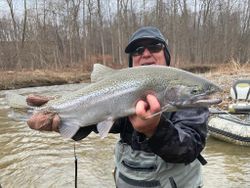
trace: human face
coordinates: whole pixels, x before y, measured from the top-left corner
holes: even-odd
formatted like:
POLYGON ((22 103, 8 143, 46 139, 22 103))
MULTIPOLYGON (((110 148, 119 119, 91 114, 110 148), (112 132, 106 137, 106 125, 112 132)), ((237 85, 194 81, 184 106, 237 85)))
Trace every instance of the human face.
POLYGON ((141 55, 135 54, 134 56, 132 52, 132 56, 133 66, 137 66, 152 65, 162 65, 166 66, 166 62, 163 49, 164 49, 164 47, 158 52, 150 52, 148 48, 147 50, 147 46, 152 45, 159 45, 161 44, 156 44, 155 41, 150 40, 147 40, 143 41, 137 43, 136 46, 141 47, 146 47, 143 53, 141 55))

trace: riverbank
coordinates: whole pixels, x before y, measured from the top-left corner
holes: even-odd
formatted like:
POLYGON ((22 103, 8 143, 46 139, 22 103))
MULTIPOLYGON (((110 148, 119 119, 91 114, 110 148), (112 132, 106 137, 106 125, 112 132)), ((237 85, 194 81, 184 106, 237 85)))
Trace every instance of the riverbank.
MULTIPOLYGON (((0 69, 0 90, 18 89, 23 88, 30 87, 45 86, 58 85, 76 83, 86 82, 90 82, 90 75, 91 71, 90 70, 92 66, 93 65, 89 65, 88 67, 79 65, 79 66, 61 68, 53 69, 33 70, 29 70, 23 69, 19 71, 17 70, 5 71, 1 71, 0 69)), ((119 69, 122 68, 122 65, 114 64, 110 64, 107 66, 114 67, 115 69, 119 69)))
POLYGON ((87 82, 90 80, 90 73, 86 72, 84 72, 79 69, 73 68, 75 69, 53 70, 38 70, 30 71, 32 70, 12 71, 0 71, 0 90, 18 89, 21 88, 29 87, 44 86, 57 85, 74 83, 87 82))

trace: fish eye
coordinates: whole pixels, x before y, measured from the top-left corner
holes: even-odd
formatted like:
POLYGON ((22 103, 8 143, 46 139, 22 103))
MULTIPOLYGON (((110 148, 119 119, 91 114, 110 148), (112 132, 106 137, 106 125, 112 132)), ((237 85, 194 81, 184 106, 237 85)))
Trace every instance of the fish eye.
POLYGON ((199 89, 198 88, 194 88, 191 92, 191 94, 198 94, 199 93, 199 89))

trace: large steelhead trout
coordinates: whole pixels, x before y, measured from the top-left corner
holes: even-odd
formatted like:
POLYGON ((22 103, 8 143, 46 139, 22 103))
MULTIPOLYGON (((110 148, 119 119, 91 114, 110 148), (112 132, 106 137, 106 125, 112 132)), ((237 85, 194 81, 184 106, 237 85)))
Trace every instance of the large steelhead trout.
POLYGON ((78 130, 81 127, 97 124, 98 131, 102 137, 106 136, 112 126, 115 119, 131 115, 135 113, 135 106, 137 101, 141 99, 144 100, 147 94, 152 94, 157 97, 161 105, 163 111, 174 111, 185 108, 208 106, 219 103, 220 99, 208 99, 209 95, 220 90, 220 88, 211 82, 205 79, 185 71, 171 67, 161 66, 147 66, 128 68, 117 70, 112 69, 99 64, 95 64, 91 77, 92 83, 85 87, 77 91, 73 92, 61 97, 61 98, 49 101, 46 105, 35 110, 35 112, 39 112, 43 111, 56 113, 60 116, 61 122, 59 130, 61 135, 65 137, 71 138, 78 130))
POLYGON ((135 106, 138 100, 145 100, 147 94, 152 94, 157 97, 161 105, 161 112, 166 111, 175 111, 180 109, 198 107, 206 107, 220 102, 220 99, 213 99, 209 98, 209 95, 220 90, 220 88, 211 82, 205 79, 186 71, 171 67, 154 65, 150 66, 144 66, 115 70, 96 63, 90 78, 92 83, 81 89, 70 93, 58 99, 51 100, 44 106, 35 109, 34 113, 41 112, 51 112, 59 115, 61 120, 59 131, 62 136, 70 138, 77 132, 79 128, 95 124, 97 124, 97 128, 101 136, 105 137, 108 133, 114 122, 117 118, 128 116, 135 113, 135 106))

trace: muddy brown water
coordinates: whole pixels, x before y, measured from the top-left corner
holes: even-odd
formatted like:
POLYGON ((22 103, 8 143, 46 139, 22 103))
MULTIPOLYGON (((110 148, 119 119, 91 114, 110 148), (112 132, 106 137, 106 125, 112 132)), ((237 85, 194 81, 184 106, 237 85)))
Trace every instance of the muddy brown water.
MULTIPOLYGON (((24 121, 25 113, 18 112, 14 115, 6 102, 4 97, 6 92, 14 92, 25 95, 33 93, 48 95, 61 95, 65 92, 69 92, 84 86, 84 84, 67 85, 44 87, 39 87, 7 91, 0 91, 0 145, 1 149, 0 154, 0 183, 3 188, 36 187, 36 188, 45 187, 74 187, 75 183, 74 148, 74 141, 62 138, 56 133, 50 133, 40 132, 29 129, 24 121)), ((216 187, 231 188, 240 187, 250 187, 250 147, 242 147, 224 142, 208 137, 206 149, 203 151, 203 155, 209 163, 203 167, 204 187, 212 188, 216 187)), ((99 136, 93 133, 83 140, 76 143, 76 154, 78 162, 78 176, 77 181, 78 187, 88 188, 91 187, 99 187, 110 188, 115 187, 112 174, 112 170, 114 167, 114 146, 119 136, 110 134, 106 139, 100 139, 99 136)))

